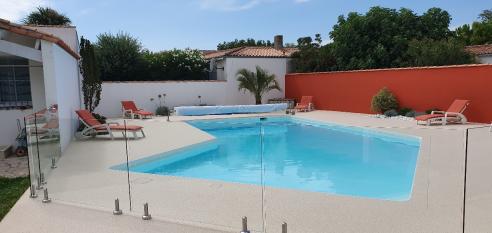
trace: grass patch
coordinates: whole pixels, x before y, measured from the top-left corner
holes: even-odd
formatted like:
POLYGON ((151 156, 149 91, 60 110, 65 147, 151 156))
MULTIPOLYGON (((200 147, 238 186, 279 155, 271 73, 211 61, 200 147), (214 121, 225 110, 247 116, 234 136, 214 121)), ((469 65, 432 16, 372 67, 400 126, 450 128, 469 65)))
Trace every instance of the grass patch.
POLYGON ((27 177, 13 178, 6 178, 0 177, 0 222, 3 218, 13 206, 29 186, 29 180, 27 177))

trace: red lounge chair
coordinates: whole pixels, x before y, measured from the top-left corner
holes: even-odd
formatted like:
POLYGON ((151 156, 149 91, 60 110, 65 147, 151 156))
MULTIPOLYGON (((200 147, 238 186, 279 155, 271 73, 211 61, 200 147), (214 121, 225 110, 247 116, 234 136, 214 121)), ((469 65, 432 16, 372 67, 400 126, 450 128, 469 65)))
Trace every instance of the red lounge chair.
POLYGON ((313 97, 311 96, 302 96, 301 100, 300 102, 296 104, 295 109, 298 111, 310 111, 314 110, 313 104, 312 101, 313 97))
POLYGON ((121 101, 123 112, 123 117, 126 117, 128 113, 131 119, 134 119, 136 117, 140 118, 141 119, 142 119, 154 116, 152 112, 145 111, 142 109, 138 109, 134 101, 121 101))
POLYGON ((447 111, 432 111, 431 114, 424 115, 418 116, 415 119, 417 120, 417 124, 425 123, 425 125, 440 124, 445 125, 449 123, 459 123, 463 124, 467 122, 467 118, 463 114, 470 102, 469 100, 455 100, 448 109, 447 111))
POLYGON ((113 140, 114 138, 113 132, 116 131, 122 132, 124 135, 125 131, 132 132, 134 136, 134 139, 137 139, 137 133, 139 130, 144 138, 145 136, 142 126, 130 125, 126 125, 126 127, 117 123, 110 123, 102 124, 87 110, 78 110, 76 112, 80 119, 86 127, 81 133, 82 136, 90 136, 94 137, 100 132, 108 132, 113 140))

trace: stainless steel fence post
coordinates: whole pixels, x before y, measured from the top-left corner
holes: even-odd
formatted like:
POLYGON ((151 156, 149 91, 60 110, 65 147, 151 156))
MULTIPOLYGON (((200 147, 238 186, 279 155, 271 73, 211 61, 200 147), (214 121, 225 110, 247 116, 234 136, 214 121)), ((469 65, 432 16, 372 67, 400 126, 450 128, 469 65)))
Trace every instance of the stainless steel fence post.
POLYGON ((113 215, 120 215, 122 214, 122 210, 120 209, 119 200, 117 197, 114 202, 115 208, 114 206, 113 215))
POLYGON ((31 185, 30 188, 30 198, 37 198, 37 196, 34 185, 31 185))
POLYGON ((248 231, 247 222, 247 217, 243 217, 242 220, 242 231, 239 233, 250 233, 249 229, 248 231))
POLYGON ((150 214, 149 213, 148 207, 148 203, 145 203, 144 206, 144 213, 142 217, 143 220, 150 220, 152 218, 150 214))
POLYGON ((53 169, 57 168, 56 163, 56 159, 53 157, 51 161, 52 161, 51 168, 53 169))
POLYGON ((44 197, 42 201, 44 203, 50 203, 51 201, 51 200, 48 195, 48 190, 46 187, 44 190, 44 197))

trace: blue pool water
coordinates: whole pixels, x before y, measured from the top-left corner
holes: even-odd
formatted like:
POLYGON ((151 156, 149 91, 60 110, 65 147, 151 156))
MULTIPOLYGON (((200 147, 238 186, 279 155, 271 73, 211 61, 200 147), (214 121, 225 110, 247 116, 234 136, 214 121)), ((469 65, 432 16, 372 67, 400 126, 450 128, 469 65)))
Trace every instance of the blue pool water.
POLYGON ((352 127, 308 121, 289 117, 272 117, 262 121, 258 118, 250 118, 188 121, 188 123, 216 137, 213 142, 197 145, 184 149, 131 162, 130 171, 137 172, 223 181, 261 185, 261 169, 263 164, 264 184, 272 187, 333 194, 401 201, 408 200, 411 195, 420 142, 420 138, 352 127), (260 135, 263 134, 263 143, 260 135), (263 144, 263 156, 261 154, 263 144))

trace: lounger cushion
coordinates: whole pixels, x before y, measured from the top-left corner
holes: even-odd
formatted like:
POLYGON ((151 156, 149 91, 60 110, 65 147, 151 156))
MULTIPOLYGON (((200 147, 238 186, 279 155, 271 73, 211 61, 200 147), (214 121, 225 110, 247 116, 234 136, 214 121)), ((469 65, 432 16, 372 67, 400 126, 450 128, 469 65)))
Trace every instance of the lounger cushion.
POLYGON ((101 123, 95 118, 94 117, 88 110, 78 110, 76 112, 81 120, 85 122, 87 125, 92 126, 100 125, 101 123))
POLYGON ((154 114, 151 112, 141 110, 139 111, 134 112, 135 114, 145 116, 150 116, 154 114))
POLYGON ((439 118, 444 117, 444 114, 426 114, 428 115, 423 115, 415 117, 416 120, 419 121, 426 121, 430 119, 439 118))
POLYGON ((143 128, 142 126, 130 125, 126 125, 126 127, 123 125, 111 125, 110 128, 111 130, 120 131, 124 131, 126 129, 128 131, 137 131, 142 129, 143 128))

